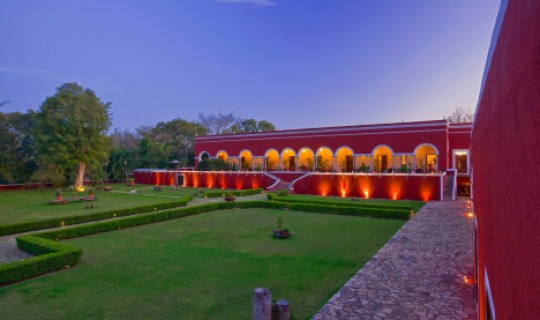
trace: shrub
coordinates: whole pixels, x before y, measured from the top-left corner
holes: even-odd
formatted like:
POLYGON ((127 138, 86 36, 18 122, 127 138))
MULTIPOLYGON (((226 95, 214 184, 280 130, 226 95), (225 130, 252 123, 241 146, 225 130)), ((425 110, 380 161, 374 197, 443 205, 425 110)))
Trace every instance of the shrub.
POLYGON ((229 164, 223 160, 218 158, 219 159, 205 159, 199 162, 198 165, 198 170, 201 171, 211 171, 215 170, 218 171, 225 170, 229 170, 229 164))
POLYGON ((70 225, 96 221, 117 217, 134 215, 155 210, 153 209, 161 210, 184 206, 193 198, 189 196, 183 198, 178 201, 129 208, 95 213, 78 216, 68 216, 38 221, 21 223, 9 225, 0 225, 0 235, 4 235, 52 228, 61 226, 63 222, 66 225, 70 225))
POLYGON ((216 197, 222 197, 227 194, 230 193, 235 196, 244 196, 249 195, 258 194, 262 193, 263 189, 261 188, 257 188, 255 189, 249 189, 232 191, 228 190, 220 191, 213 191, 207 192, 206 191, 205 196, 209 198, 216 197))
POLYGON ((286 196, 289 194, 289 190, 285 189, 284 190, 280 190, 276 192, 276 195, 281 197, 286 196))
POLYGON ((380 209, 352 206, 336 206, 331 204, 299 203, 271 201, 248 201, 244 202, 222 202, 182 208, 176 208, 135 215, 121 219, 104 221, 48 231, 17 237, 17 243, 20 248, 36 255, 35 257, 0 265, 0 285, 21 281, 29 278, 75 265, 79 260, 82 254, 82 250, 71 246, 54 241, 78 237, 125 228, 183 217, 221 209, 244 208, 261 208, 284 209, 331 214, 374 217, 390 219, 399 219, 406 220, 410 217, 408 210, 394 209, 380 209))
POLYGON ((392 209, 401 210, 409 212, 413 208, 409 206, 391 206, 383 204, 372 203, 356 202, 335 201, 319 200, 314 199, 310 200, 293 199, 285 197, 278 197, 275 195, 270 196, 270 193, 268 196, 269 200, 277 201, 281 202, 300 203, 307 203, 314 204, 331 206, 348 207, 356 207, 378 209, 392 209))

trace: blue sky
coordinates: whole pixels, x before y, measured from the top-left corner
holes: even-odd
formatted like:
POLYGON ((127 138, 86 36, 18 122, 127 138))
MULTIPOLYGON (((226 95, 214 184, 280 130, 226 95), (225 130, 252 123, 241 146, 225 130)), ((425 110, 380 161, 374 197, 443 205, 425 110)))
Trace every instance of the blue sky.
POLYGON ((232 112, 239 117, 270 120, 278 129, 440 119, 459 106, 475 108, 489 45, 500 2, 496 0, 183 0, 170 1, 72 0, 29 1, 3 0, 0 16, 0 100, 12 100, 1 112, 34 110, 64 82, 76 82, 95 91, 102 100, 112 103, 113 128, 130 129, 179 117, 188 120, 196 120, 199 112, 208 114, 232 112))

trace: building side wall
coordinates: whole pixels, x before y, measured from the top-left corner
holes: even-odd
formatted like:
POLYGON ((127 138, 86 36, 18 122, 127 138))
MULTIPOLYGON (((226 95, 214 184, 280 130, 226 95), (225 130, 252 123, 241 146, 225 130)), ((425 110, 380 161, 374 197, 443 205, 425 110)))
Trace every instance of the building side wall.
POLYGON ((474 124, 472 138, 473 183, 474 211, 477 219, 478 245, 478 275, 480 320, 486 316, 487 301, 486 286, 488 281, 496 319, 540 319, 540 307, 537 296, 540 285, 540 210, 540 29, 540 1, 533 0, 509 1, 498 37, 492 45, 494 49, 491 62, 488 66, 482 93, 474 124))
POLYGON ((309 148, 315 152, 322 147, 330 148, 334 153, 341 147, 347 146, 352 149, 354 154, 371 154, 377 146, 385 145, 390 147, 395 154, 412 154, 417 147, 422 144, 430 144, 436 147, 439 153, 439 170, 443 171, 448 167, 447 140, 447 127, 445 122, 435 121, 433 125, 429 127, 409 128, 405 130, 396 125, 396 128, 389 127, 383 130, 357 131, 341 131, 339 126, 334 131, 317 133, 301 134, 294 133, 271 136, 259 135, 235 135, 217 136, 206 139, 197 139, 195 145, 195 156, 205 151, 212 157, 216 157, 217 153, 222 150, 226 151, 229 157, 238 157, 242 151, 246 149, 252 152, 253 156, 264 156, 269 149, 276 149, 279 153, 286 148, 291 148, 297 153, 304 147, 309 148))

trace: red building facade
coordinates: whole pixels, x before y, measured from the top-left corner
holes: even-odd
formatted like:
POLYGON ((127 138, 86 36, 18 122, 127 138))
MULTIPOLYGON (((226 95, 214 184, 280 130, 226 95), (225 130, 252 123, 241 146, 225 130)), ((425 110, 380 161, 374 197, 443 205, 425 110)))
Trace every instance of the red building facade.
POLYGON ((450 124, 445 120, 424 121, 337 127, 313 128, 256 133, 232 134, 196 137, 195 142, 196 163, 208 158, 221 159, 230 164, 231 172, 266 172, 286 183, 295 193, 398 199, 442 200, 443 183, 447 178, 447 171, 453 180, 455 173, 462 181, 468 182, 470 169, 469 149, 471 124, 450 124))
POLYGON ((540 37, 540 0, 511 0, 502 2, 487 63, 481 94, 472 132, 473 205, 476 236, 476 271, 478 290, 479 319, 540 319, 540 305, 537 300, 540 286, 540 216, 539 212, 540 198, 540 37))

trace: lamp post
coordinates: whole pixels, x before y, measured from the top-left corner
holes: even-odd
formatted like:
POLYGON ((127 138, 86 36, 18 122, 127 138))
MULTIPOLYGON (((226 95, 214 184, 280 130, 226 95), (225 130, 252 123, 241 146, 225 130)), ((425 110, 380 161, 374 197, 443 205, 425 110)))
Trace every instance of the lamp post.
POLYGON ((125 167, 125 182, 128 182, 128 178, 127 167, 127 160, 124 160, 123 164, 125 167))

